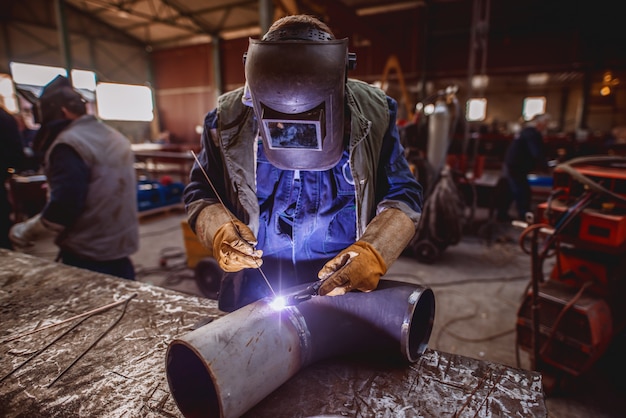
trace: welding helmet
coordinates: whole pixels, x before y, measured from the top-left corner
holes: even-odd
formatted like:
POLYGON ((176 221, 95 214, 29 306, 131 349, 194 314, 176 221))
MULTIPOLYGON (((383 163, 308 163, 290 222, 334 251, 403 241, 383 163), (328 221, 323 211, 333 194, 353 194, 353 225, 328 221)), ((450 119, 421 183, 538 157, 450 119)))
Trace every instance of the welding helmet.
POLYGON ((337 164, 343 151, 344 95, 348 68, 355 60, 353 55, 348 53, 348 39, 338 40, 326 32, 316 29, 282 29, 268 32, 262 40, 250 39, 247 52, 244 56, 246 80, 262 139, 265 153, 269 161, 278 168, 290 170, 306 170, 319 171, 331 168, 337 164))

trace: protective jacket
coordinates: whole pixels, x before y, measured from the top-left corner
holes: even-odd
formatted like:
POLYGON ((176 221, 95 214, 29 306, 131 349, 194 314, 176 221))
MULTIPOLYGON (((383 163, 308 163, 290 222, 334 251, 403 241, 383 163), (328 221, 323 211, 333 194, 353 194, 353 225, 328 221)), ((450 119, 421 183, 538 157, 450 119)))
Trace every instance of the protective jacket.
MULTIPOLYGON (((355 188, 356 220, 356 239, 361 236, 370 220, 380 211, 386 208, 398 208, 407 214, 418 225, 421 208, 421 188, 409 170, 400 145, 395 124, 395 102, 386 96, 383 91, 358 80, 348 80, 346 88, 346 104, 350 120, 348 148, 348 161, 355 188), (381 161, 381 153, 384 147, 388 147, 384 153, 388 161, 381 161)), ((203 150, 199 156, 200 163, 208 169, 208 173, 229 209, 257 234, 259 227, 259 207, 256 185, 256 159, 258 143, 257 132, 257 123, 252 109, 241 102, 244 89, 240 88, 219 97, 216 111, 207 115, 203 137, 203 150)), ((206 205, 218 203, 213 193, 207 189, 203 173, 195 166, 191 174, 191 181, 184 192, 190 226, 194 229, 197 216, 206 205)))
POLYGON ((93 115, 82 115, 61 132, 45 154, 44 173, 50 166, 50 156, 54 148, 60 144, 66 144, 78 153, 89 169, 90 174, 88 191, 83 212, 55 240, 60 249, 86 259, 102 261, 121 259, 137 251, 138 245, 137 188, 134 167, 134 156, 129 142, 122 134, 100 122, 93 115))

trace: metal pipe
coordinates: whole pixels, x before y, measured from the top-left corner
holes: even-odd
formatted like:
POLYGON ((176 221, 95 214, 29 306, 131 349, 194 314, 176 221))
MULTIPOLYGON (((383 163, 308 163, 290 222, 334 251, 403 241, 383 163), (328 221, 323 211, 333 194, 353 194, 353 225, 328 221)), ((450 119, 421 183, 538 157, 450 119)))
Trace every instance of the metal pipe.
POLYGON ((416 362, 427 347, 434 320, 435 302, 432 290, 419 286, 382 280, 377 290, 368 293, 352 292, 336 297, 318 296, 297 305, 278 310, 272 307, 268 298, 255 302, 216 320, 171 342, 166 353, 166 371, 170 390, 181 412, 187 417, 239 417, 306 366, 323 359, 357 352, 388 350, 401 354, 410 362, 416 362))

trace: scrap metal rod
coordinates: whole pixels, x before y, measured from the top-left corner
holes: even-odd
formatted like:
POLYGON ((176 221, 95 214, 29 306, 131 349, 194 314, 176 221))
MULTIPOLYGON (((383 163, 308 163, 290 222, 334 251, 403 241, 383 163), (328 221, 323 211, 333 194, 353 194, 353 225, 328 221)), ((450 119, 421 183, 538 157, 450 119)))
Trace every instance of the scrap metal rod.
POLYGON ((0 343, 4 343, 12 341, 47 329, 65 324, 74 320, 93 315, 123 304, 128 300, 138 295, 135 293, 127 299, 115 302, 86 312, 61 321, 28 331, 23 333, 8 337, 8 338, 1 341, 0 343))
POLYGON ((38 350, 23 362, 15 368, 1 378, 0 379, 0 383, 17 371, 32 360, 34 358, 58 341, 77 327, 90 317, 91 315, 82 318, 82 319, 73 325, 68 329, 62 333, 45 346, 38 350))
MULTIPOLYGON (((227 208, 213 184, 208 175, 202 166, 197 156, 193 150, 190 151, 208 183, 215 194, 219 202, 222 206, 229 217, 232 224, 235 230, 244 241, 246 241, 241 235, 237 226, 235 220, 233 216, 227 208)), ((255 262, 257 265, 257 269, 263 278, 273 295, 276 296, 276 294, 268 279, 262 270, 260 266, 256 260, 255 262)))
POLYGON ((78 356, 55 378, 46 386, 49 388, 59 379, 91 349, 114 327, 120 322, 124 315, 126 311, 128 305, 131 299, 137 295, 136 293, 125 299, 123 309, 118 318, 104 331, 78 356))

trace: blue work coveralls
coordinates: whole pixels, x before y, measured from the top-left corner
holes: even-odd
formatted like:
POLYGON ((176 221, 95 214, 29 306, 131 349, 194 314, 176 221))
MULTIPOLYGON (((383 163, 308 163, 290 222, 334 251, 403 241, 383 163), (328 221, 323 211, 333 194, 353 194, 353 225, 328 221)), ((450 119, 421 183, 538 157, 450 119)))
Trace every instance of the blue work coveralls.
MULTIPOLYGON (((324 264, 358 239, 371 219, 380 211, 389 208, 397 208, 403 211, 417 224, 421 212, 422 190, 408 167, 395 124, 397 103, 379 90, 364 83, 350 80, 347 86, 346 122, 348 126, 344 151, 338 164, 326 171, 304 171, 282 170, 272 165, 266 158, 252 110, 241 104, 241 89, 221 98, 218 107, 207 115, 199 159, 226 206, 253 230, 258 240, 257 248, 263 250, 263 272, 276 292, 300 284, 316 281, 318 272, 324 264)), ((272 293, 259 271, 250 269, 242 272, 225 274, 219 298, 221 310, 233 310, 272 293)), ((197 215, 207 204, 216 204, 216 198, 196 163, 191 173, 191 180, 184 193, 190 225, 194 231, 197 215)))

